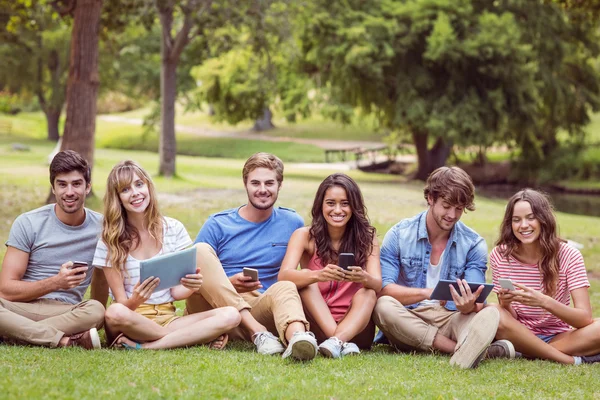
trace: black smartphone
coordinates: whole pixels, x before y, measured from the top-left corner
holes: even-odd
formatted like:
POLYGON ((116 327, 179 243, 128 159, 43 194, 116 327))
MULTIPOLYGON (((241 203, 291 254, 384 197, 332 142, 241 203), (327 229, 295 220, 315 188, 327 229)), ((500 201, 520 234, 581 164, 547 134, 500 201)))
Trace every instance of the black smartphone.
POLYGON ((339 256, 338 262, 338 266, 346 270, 350 270, 349 269, 348 267, 353 266, 355 266, 355 261, 354 254, 352 253, 340 253, 339 256))
MULTIPOLYGON (((88 263, 86 262, 77 261, 73 261, 73 264, 72 269, 82 267, 88 267, 88 263)), ((77 273, 77 275, 85 274, 86 271, 81 272, 77 273)))
POLYGON ((258 275, 259 277, 258 270, 253 268, 244 267, 243 270, 243 274, 244 276, 248 276, 252 278, 252 281, 258 281, 258 275))

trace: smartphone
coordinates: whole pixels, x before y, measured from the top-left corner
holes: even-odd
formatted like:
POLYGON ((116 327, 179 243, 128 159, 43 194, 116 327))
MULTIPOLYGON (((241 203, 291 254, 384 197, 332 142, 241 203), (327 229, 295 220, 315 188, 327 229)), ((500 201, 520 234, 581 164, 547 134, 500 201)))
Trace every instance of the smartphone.
POLYGON ((501 287, 501 288, 506 289, 513 291, 515 290, 515 287, 510 279, 500 278, 499 279, 499 283, 501 287))
MULTIPOLYGON (((72 269, 82 267, 88 267, 88 263, 86 262, 77 261, 73 261, 73 264, 72 269)), ((77 275, 85 274, 87 272, 85 271, 77 273, 77 275)))
POLYGON ((258 270, 253 268, 244 267, 243 270, 243 274, 244 276, 248 276, 252 278, 252 281, 258 281, 259 273, 258 275, 258 270))
POLYGON ((352 253, 340 253, 339 256, 338 262, 338 266, 346 270, 350 270, 349 269, 348 267, 353 266, 355 266, 355 261, 354 254, 352 253))

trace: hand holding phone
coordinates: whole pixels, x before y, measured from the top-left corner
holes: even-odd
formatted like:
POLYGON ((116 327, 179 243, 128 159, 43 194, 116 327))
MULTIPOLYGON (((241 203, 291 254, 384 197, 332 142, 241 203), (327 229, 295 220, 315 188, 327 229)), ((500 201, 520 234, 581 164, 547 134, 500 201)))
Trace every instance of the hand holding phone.
POLYGON ((512 291, 516 290, 515 287, 510 279, 503 278, 499 278, 499 283, 501 287, 501 288, 506 289, 512 291))
POLYGON ((338 266, 348 271, 350 266, 355 266, 355 261, 354 254, 352 253, 343 253, 339 254, 338 262, 338 266))
MULTIPOLYGON (((83 267, 88 267, 88 263, 86 262, 76 261, 72 261, 73 265, 71 269, 72 269, 83 267)), ((86 273, 87 269, 76 273, 76 275, 81 275, 86 273)))
POLYGON ((254 282, 259 280, 259 274, 257 269, 246 267, 244 267, 243 270, 243 275, 245 276, 252 277, 251 282, 254 282))

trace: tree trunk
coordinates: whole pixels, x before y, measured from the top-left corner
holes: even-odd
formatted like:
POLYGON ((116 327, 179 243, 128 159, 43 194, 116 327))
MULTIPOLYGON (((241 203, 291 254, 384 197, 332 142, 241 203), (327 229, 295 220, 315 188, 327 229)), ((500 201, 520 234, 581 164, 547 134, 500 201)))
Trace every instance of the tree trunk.
POLYGON ((439 138, 431 149, 428 149, 428 133, 413 131, 412 134, 417 153, 418 167, 413 179, 426 180, 430 174, 432 172, 439 167, 444 166, 449 156, 452 145, 451 143, 446 143, 443 139, 439 138))
POLYGON ((176 82, 177 61, 167 58, 163 54, 161 69, 161 132, 159 146, 159 157, 160 161, 159 170, 159 174, 169 178, 176 174, 176 164, 175 166, 176 154, 175 121, 176 82))
POLYGON ((265 107, 263 111, 263 116, 255 121, 255 123, 252 129, 253 131, 257 131, 257 132, 269 130, 275 128, 274 124, 272 122, 272 113, 269 108, 270 107, 265 107))
MULTIPOLYGON (((91 167, 94 161, 94 144, 97 94, 99 84, 98 63, 98 50, 100 19, 103 0, 78 0, 75 8, 71 38, 69 74, 67 85, 67 96, 66 119, 61 150, 70 149, 76 151, 86 159, 91 167)), ((54 201, 52 193, 50 193, 48 200, 54 201)))
POLYGON ((61 110, 48 109, 44 111, 47 122, 47 140, 55 142, 59 141, 59 125, 61 110))

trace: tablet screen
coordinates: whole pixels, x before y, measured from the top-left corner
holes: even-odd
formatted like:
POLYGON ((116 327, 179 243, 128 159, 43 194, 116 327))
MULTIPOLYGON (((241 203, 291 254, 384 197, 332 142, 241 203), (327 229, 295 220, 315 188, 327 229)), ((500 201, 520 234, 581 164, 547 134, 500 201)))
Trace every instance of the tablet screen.
MULTIPOLYGON (((434 289, 431 295, 431 300, 440 300, 453 301, 451 294, 449 285, 452 285, 456 291, 460 294, 460 290, 456 281, 446 280, 440 280, 434 289)), ((470 288, 473 293, 483 284, 484 288, 482 292, 476 301, 478 303, 483 303, 493 289, 493 284, 481 283, 472 283, 468 282, 470 288)))

